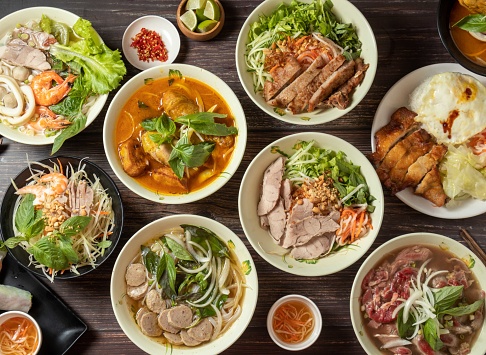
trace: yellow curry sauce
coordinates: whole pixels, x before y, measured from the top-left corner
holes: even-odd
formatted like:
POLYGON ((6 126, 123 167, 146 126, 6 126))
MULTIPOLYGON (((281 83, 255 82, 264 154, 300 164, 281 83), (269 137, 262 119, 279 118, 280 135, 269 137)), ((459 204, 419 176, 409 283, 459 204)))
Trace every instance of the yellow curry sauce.
MULTIPOLYGON (((215 122, 224 124, 228 126, 234 126, 234 119, 230 108, 222 97, 208 85, 192 78, 175 79, 167 77, 151 80, 147 80, 145 84, 132 95, 123 107, 117 121, 115 136, 115 143, 119 150, 120 145, 131 137, 141 141, 141 136, 145 132, 140 123, 144 120, 161 116, 164 112, 163 93, 169 90, 177 90, 192 100, 198 105, 201 111, 212 111, 215 106, 214 113, 227 114, 226 118, 215 118, 215 122)), ((149 161, 149 167, 141 176, 132 177, 144 187, 160 194, 182 194, 195 191, 208 185, 216 179, 226 168, 233 154, 237 136, 217 137, 207 136, 209 141, 224 141, 224 144, 216 144, 209 159, 201 167, 188 169, 186 176, 187 180, 187 190, 180 187, 167 184, 153 172, 157 169, 163 167, 163 164, 146 154, 149 161)), ((178 117, 171 117, 173 120, 178 117)))

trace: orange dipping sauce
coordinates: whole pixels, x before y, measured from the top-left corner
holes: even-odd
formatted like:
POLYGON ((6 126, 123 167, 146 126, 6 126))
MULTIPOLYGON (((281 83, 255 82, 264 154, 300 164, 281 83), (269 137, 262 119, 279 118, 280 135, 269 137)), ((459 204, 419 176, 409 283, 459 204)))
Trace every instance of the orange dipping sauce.
POLYGON ((10 354, 23 355, 27 355, 34 354, 39 345, 39 335, 35 326, 30 319, 22 317, 12 317, 0 325, 0 354, 6 355, 10 354))
POLYGON ((274 331, 278 338, 282 341, 289 344, 294 344, 299 343, 307 339, 312 332, 315 323, 311 309, 304 303, 300 301, 291 300, 280 305, 276 310, 273 316, 272 325, 274 331))
POLYGON ((451 10, 450 17, 450 27, 451 35, 457 48, 467 57, 477 64, 482 66, 486 66, 486 42, 481 41, 473 37, 469 32, 459 28, 460 27, 453 27, 453 25, 466 16, 470 15, 472 13, 462 6, 456 1, 451 10))

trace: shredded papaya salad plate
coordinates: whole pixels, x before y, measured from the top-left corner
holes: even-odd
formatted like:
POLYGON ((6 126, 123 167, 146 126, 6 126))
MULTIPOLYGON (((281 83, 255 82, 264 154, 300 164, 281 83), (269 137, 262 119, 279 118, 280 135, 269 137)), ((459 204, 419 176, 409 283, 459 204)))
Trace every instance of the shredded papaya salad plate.
POLYGON ((0 134, 12 140, 27 144, 53 144, 52 154, 58 151, 66 140, 76 135, 95 119, 106 102, 108 93, 118 87, 126 71, 120 52, 109 48, 94 29, 90 21, 63 10, 46 7, 36 7, 18 11, 0 19, 0 134))
POLYGON ((365 96, 371 85, 376 71, 377 53, 375 38, 367 21, 358 9, 348 1, 314 0, 267 0, 256 8, 244 24, 238 39, 236 55, 238 73, 243 86, 247 93, 259 107, 275 118, 292 123, 306 125, 324 123, 337 118, 350 111, 365 96))

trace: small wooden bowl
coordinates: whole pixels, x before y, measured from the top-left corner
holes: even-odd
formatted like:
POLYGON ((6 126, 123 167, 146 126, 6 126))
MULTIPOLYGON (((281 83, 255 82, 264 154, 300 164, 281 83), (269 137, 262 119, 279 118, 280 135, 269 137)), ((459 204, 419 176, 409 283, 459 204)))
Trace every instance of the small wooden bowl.
POLYGON ((224 9, 222 5, 219 0, 213 0, 219 6, 220 12, 220 18, 217 25, 211 30, 207 32, 203 33, 195 32, 191 31, 184 25, 180 19, 180 17, 185 11, 187 0, 183 0, 179 5, 176 14, 177 24, 181 32, 187 37, 193 40, 198 41, 207 41, 213 38, 218 35, 223 27, 225 20, 225 14, 224 9))

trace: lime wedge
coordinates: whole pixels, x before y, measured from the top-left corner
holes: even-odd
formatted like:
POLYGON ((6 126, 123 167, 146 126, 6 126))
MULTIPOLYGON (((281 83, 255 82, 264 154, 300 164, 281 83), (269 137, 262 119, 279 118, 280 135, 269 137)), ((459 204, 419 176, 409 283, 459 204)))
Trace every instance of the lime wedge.
POLYGON ((183 14, 180 17, 181 22, 191 31, 194 31, 197 25, 197 17, 194 11, 192 10, 188 10, 190 11, 187 11, 183 14))
POLYGON ((198 23, 202 22, 206 20, 208 20, 209 19, 205 16, 204 15, 204 9, 197 9, 195 10, 198 22, 198 23))
POLYGON ((203 15, 212 20, 219 21, 220 15, 220 10, 218 4, 213 0, 207 0, 203 15))
POLYGON ((203 33, 211 31, 218 23, 218 21, 212 20, 206 20, 202 22, 197 26, 197 32, 199 32, 203 33))
POLYGON ((186 10, 193 10, 200 9, 204 9, 207 0, 188 0, 187 4, 186 5, 186 10))

